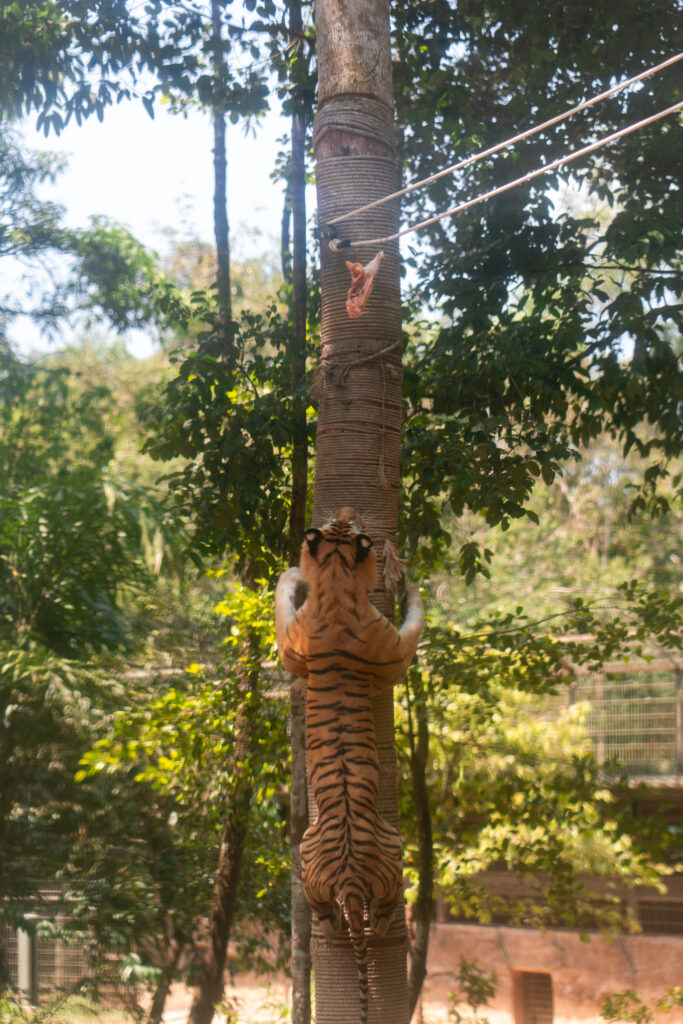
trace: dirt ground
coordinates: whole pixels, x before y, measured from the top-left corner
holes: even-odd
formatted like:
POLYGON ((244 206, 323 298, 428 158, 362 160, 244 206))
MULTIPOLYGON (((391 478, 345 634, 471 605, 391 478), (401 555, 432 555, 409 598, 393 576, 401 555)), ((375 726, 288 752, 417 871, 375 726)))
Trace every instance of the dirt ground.
MULTIPOLYGON (((498 926, 484 928, 472 925, 434 924, 431 931, 428 970, 421 999, 411 1024, 449 1024, 449 996, 458 986, 458 965, 461 955, 474 960, 496 974, 497 992, 480 1014, 492 1024, 513 1024, 520 996, 516 984, 528 974, 546 974, 552 981, 552 1016, 557 1024, 605 1024, 600 1015, 600 1001, 606 995, 633 990, 651 1007, 668 989, 681 984, 681 966, 683 962, 683 936, 647 935, 608 937, 593 933, 587 943, 576 933, 557 930, 548 933, 498 926)), ((226 990, 226 1013, 215 1017, 215 1024, 275 1024, 289 1022, 290 982, 285 974, 250 974, 239 975, 226 990)), ((168 1004, 164 1024, 185 1024, 192 994, 177 985, 168 1004)), ((659 1024, 683 1024, 683 1012, 679 1009, 653 1018, 659 1024)), ((472 1020, 472 1013, 465 1004, 458 1007, 465 1020, 472 1020)))
MULTIPOLYGON (((214 1024, 276 1024, 280 1021, 288 1021, 290 993, 290 981, 285 975, 267 975, 248 974, 235 979, 236 984, 227 984, 224 1001, 226 1007, 234 1015, 232 1019, 224 1014, 214 1016, 214 1024)), ((175 985, 168 999, 164 1016, 164 1024, 185 1024, 191 1001, 191 993, 183 985, 175 985)))
MULTIPOLYGON (((214 1016, 214 1024, 276 1024, 290 1021, 289 1012, 291 992, 291 983, 285 975, 265 975, 249 974, 235 979, 235 984, 226 986, 226 1005, 235 1015, 232 1019, 224 1014, 214 1016)), ((164 1024, 185 1024, 192 995, 182 986, 175 986, 169 998, 164 1017, 164 1024)), ((432 1000, 427 995, 417 1009, 413 1018, 413 1024, 448 1024, 448 1006, 442 999, 432 1000)), ((490 1024, 510 1024, 509 1016, 488 1012, 490 1024)))

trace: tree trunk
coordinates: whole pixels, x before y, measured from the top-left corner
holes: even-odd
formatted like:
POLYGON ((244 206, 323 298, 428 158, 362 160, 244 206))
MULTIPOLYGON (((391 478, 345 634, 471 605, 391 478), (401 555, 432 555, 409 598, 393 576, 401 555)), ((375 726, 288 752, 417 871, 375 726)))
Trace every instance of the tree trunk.
POLYGON ((291 212, 291 167, 290 169, 290 175, 287 181, 283 203, 283 210, 281 220, 281 267, 283 279, 285 284, 292 285, 291 247, 290 228, 291 212))
MULTIPOLYGON (((208 923, 208 942, 200 968, 198 982, 188 1018, 188 1024, 211 1024, 216 1006, 221 1002, 224 988, 224 971, 236 901, 253 792, 252 772, 247 759, 252 747, 251 699, 258 687, 258 671, 250 671, 241 684, 244 699, 237 717, 234 762, 234 787, 231 807, 224 825, 208 923)), ((214 133, 214 226, 217 263, 217 291, 222 338, 226 353, 232 344, 232 316, 227 188, 226 127, 221 91, 227 72, 225 64, 221 23, 221 0, 211 0, 211 38, 213 50, 212 62, 214 79, 213 125, 214 133)), ((249 636, 245 642, 249 645, 259 642, 249 636)))
POLYGON ((193 999, 187 1024, 211 1024, 215 1010, 222 1000, 224 985, 224 970, 238 886, 252 794, 252 787, 248 786, 241 789, 236 796, 234 806, 224 828, 209 921, 209 941, 199 975, 198 986, 193 999))
MULTIPOLYGON (((216 1006, 221 1002, 224 989, 224 971, 238 888, 253 792, 253 776, 248 756, 253 746, 252 696, 258 685, 258 672, 253 670, 242 684, 244 699, 235 723, 234 784, 230 810, 224 825, 208 924, 208 942, 200 968, 198 982, 188 1018, 188 1024, 211 1024, 216 1006)), ((249 637, 245 643, 250 644, 259 642, 249 637)))
POLYGON ((299 39, 299 43, 292 69, 293 87, 293 106, 291 122, 291 164, 290 189, 292 220, 292 298, 291 303, 293 335, 291 380, 293 388, 293 416, 294 422, 292 464, 292 495, 289 527, 291 564, 297 565, 305 528, 307 481, 308 436, 306 415, 307 397, 305 392, 307 303, 306 259, 305 143, 306 133, 306 114, 303 90, 307 73, 306 58, 303 52, 303 29, 300 0, 288 0, 291 40, 299 39))
POLYGON ((306 900, 301 875, 300 843, 308 824, 305 733, 305 694, 294 684, 291 689, 290 708, 291 769, 290 802, 291 888, 291 929, 292 951, 291 962, 292 984, 292 1024, 310 1024, 311 1016, 310 983, 311 971, 310 943, 311 939, 311 913, 306 900))
POLYGON ((214 228, 217 262, 217 272, 216 283, 220 317, 225 343, 229 344, 231 340, 231 322, 232 318, 229 231, 227 207, 227 166, 226 143, 226 122, 222 103, 218 97, 226 76, 224 56, 222 51, 223 43, 220 14, 221 6, 219 0, 211 0, 211 35, 213 50, 213 68, 215 84, 215 95, 212 113, 214 142, 213 156, 214 172, 214 228))
POLYGON ((164 968, 163 976, 155 991, 146 1024, 161 1024, 165 1005, 172 984, 176 976, 179 961, 186 944, 185 937, 173 936, 169 942, 169 953, 168 960, 164 968))
POLYGON ((415 802, 418 842, 418 893, 413 909, 414 935, 410 966, 408 987, 409 997, 409 1011, 411 1018, 417 1004, 426 974, 426 964, 432 915, 433 877, 433 848, 431 816, 426 772, 429 752, 429 738, 427 714, 424 694, 419 692, 415 703, 410 709, 410 753, 411 779, 415 802))
MULTIPOLYGON (((293 336, 291 371, 293 406, 292 492, 289 525, 290 564, 297 565, 305 527, 308 459, 307 397, 305 393, 307 304, 306 252, 305 154, 306 116, 303 87, 308 71, 304 52, 301 0, 288 0, 290 39, 298 42, 291 70, 293 90, 291 128, 291 166, 288 196, 291 205, 292 227, 291 281, 292 291, 291 307, 293 336)), ((310 942, 311 938, 311 916, 301 881, 300 843, 308 824, 305 729, 305 699, 300 687, 294 684, 291 689, 290 713, 291 766, 290 789, 291 909, 292 973, 292 1024, 311 1024, 310 984, 311 978, 310 942)))
POLYGON ((221 323, 225 336, 228 340, 232 315, 229 237, 226 196, 227 182, 226 129, 225 115, 214 110, 213 115, 214 148, 213 153, 215 187, 214 192, 214 229, 216 241, 217 267, 216 283, 221 323))
MULTIPOLYGON (((321 248, 322 348, 316 386, 319 405, 313 522, 316 527, 345 504, 355 507, 376 544, 381 581, 384 544, 395 545, 400 485, 401 392, 399 255, 396 243, 384 246, 385 257, 365 311, 358 319, 349 319, 345 306, 350 279, 344 261, 366 263, 376 255, 376 247, 332 252, 324 240, 321 248)), ((319 103, 314 132, 319 223, 323 229, 328 220, 396 190, 388 0, 316 0, 319 83, 319 103)), ((329 940, 314 921, 312 948, 316 983, 316 1024, 351 1024, 359 1019, 358 983, 352 947, 344 936, 329 940)), ((401 904, 384 939, 368 934, 370 978, 370 1024, 408 1024, 405 911, 401 904)), ((398 805, 392 693, 384 692, 375 702, 375 720, 380 766, 379 810, 383 817, 398 829, 398 805)), ((358 239, 386 236, 397 230, 398 206, 394 201, 340 225, 342 238, 358 239)), ((393 595, 380 587, 372 598, 384 614, 392 617, 393 595)))

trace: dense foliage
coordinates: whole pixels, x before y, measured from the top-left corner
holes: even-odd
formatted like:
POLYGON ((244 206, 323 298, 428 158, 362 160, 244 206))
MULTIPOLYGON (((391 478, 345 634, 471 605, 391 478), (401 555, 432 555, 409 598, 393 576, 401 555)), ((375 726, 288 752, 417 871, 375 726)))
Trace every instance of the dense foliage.
MULTIPOLYGON (((228 5, 220 4, 220 17, 227 29, 226 40, 218 47, 207 28, 208 18, 206 5, 200 2, 177 3, 154 0, 148 4, 131 4, 123 0, 99 0, 95 3, 33 0, 28 3, 8 3, 0 13, 0 113, 9 118, 36 111, 38 128, 59 132, 73 117, 78 123, 94 113, 102 121, 107 107, 126 98, 138 97, 152 117, 154 98, 159 90, 210 105, 217 97, 225 109, 249 115, 262 111, 267 97, 262 69, 247 68, 233 73, 229 66, 218 98, 212 63, 236 45, 238 52, 255 44, 243 17, 232 18, 228 5)), ((260 4, 260 18, 253 18, 253 32, 263 28, 261 17, 273 16, 276 7, 270 0, 260 4)), ((256 5, 245 4, 247 11, 256 5)))
MULTIPOLYGON (((436 326, 409 349, 406 455, 407 491, 406 526, 414 547, 421 535, 439 537, 438 510, 445 496, 457 515, 467 507, 505 528, 512 519, 529 514, 529 498, 538 480, 553 481, 564 465, 604 431, 618 439, 625 453, 634 447, 648 463, 633 500, 636 508, 667 506, 656 490, 681 446, 680 383, 681 197, 675 175, 681 154, 681 132, 675 118, 669 118, 603 149, 592 158, 557 170, 406 239, 418 295, 440 314, 436 326)), ((396 5, 395 93, 403 130, 402 149, 406 182, 420 179, 550 117, 681 50, 666 28, 676 23, 675 3, 609 4, 600 10, 530 4, 521 13, 517 4, 416 3, 396 5)), ((680 78, 674 67, 534 138, 447 177, 403 201, 406 223, 492 189, 616 129, 673 104, 679 97, 680 78)), ((469 568, 483 568, 484 560, 469 556, 469 568)))
MULTIPOLYGON (((289 478, 294 396, 290 392, 292 327, 275 302, 263 314, 247 312, 234 324, 230 352, 224 353, 215 309, 201 296, 203 322, 196 348, 177 357, 177 372, 160 396, 158 392, 142 414, 150 436, 144 448, 157 460, 181 459, 181 467, 168 477, 176 514, 193 522, 196 555, 228 552, 240 569, 249 562, 257 573, 277 569, 286 550, 289 478)), ((197 299, 192 307, 173 306, 173 316, 186 324, 197 318, 197 299)))
MULTIPOLYGON (((263 660, 272 659, 274 638, 267 592, 238 587, 216 607, 227 637, 217 664, 191 664, 185 673, 147 680, 148 690, 129 693, 130 706, 114 715, 109 732, 83 757, 78 779, 92 782, 87 828, 73 847, 67 873, 72 885, 70 909, 73 927, 87 929, 97 937, 101 954, 112 948, 139 955, 141 966, 157 968, 156 980, 171 982, 180 969, 186 978, 194 978, 203 942, 202 924, 207 915, 222 828, 245 774, 251 778, 259 808, 249 835, 246 868, 239 893, 237 955, 257 961, 261 936, 255 922, 268 922, 285 933, 288 912, 286 839, 281 789, 287 762, 286 711, 280 692, 253 692, 245 699, 239 684, 244 667, 258 668, 263 660), (240 716, 253 718, 256 740, 249 750, 240 750, 240 716), (259 637, 256 647, 246 645, 247 635, 259 637)), ((143 970, 131 968, 131 976, 146 980, 143 970)))
POLYGON ((66 367, 57 365, 29 366, 8 354, 0 371, 0 459, 2 486, 0 500, 0 750, 3 765, 0 805, 0 892, 3 914, 22 917, 31 905, 5 902, 7 895, 36 895, 41 878, 52 876, 65 859, 84 810, 73 778, 80 758, 123 691, 93 660, 93 652, 125 648, 128 630, 121 604, 121 588, 140 586, 148 579, 142 549, 143 521, 155 503, 118 479, 111 469, 115 445, 106 424, 113 396, 104 388, 81 388, 66 367))
POLYGON ((1 436, 0 462, 3 484, 0 511, 1 532, 0 551, 0 628, 5 638, 21 645, 34 640, 61 654, 121 645, 126 631, 117 606, 117 595, 122 583, 131 584, 142 572, 140 553, 144 507, 150 500, 117 479, 111 463, 115 452, 105 419, 112 414, 112 395, 103 387, 77 391, 67 369, 57 366, 32 367, 9 358, 0 377, 1 436))
POLYGON ((587 705, 569 703, 567 696, 572 664, 600 671, 612 659, 636 652, 644 641, 676 649, 680 609, 665 608, 659 619, 640 594, 626 591, 611 615, 598 614, 579 600, 572 612, 557 617, 552 633, 517 611, 473 622, 467 632, 450 623, 429 626, 419 664, 413 667, 401 699, 401 752, 411 784, 405 788, 403 817, 413 881, 412 900, 418 896, 422 836, 414 825, 421 820, 420 791, 412 778, 422 719, 429 721, 429 760, 425 763, 436 882, 457 916, 543 926, 561 922, 573 928, 631 927, 630 911, 623 903, 623 886, 658 885, 657 866, 645 851, 654 842, 659 856, 676 855, 676 831, 658 821, 634 823, 626 805, 621 806, 608 787, 605 768, 598 765, 586 730, 587 705), (521 883, 517 893, 491 891, 485 881, 486 871, 510 870, 521 883), (600 899, 596 900, 595 878, 600 878, 600 899))

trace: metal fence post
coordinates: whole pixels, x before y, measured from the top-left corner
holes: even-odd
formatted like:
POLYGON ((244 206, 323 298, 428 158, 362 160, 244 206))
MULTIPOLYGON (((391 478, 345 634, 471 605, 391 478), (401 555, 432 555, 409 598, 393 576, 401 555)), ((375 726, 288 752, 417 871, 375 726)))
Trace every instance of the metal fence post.
POLYGON ((683 706, 682 701, 683 697, 681 681, 682 681, 682 673, 680 668, 677 664, 675 671, 675 688, 676 710, 676 735, 675 739, 676 761, 676 770, 678 774, 683 774, 683 706))
POLYGON ((17 987, 24 997, 33 1005, 37 1005, 37 983, 36 968, 37 964, 36 949, 36 939, 35 934, 20 928, 17 931, 17 987))

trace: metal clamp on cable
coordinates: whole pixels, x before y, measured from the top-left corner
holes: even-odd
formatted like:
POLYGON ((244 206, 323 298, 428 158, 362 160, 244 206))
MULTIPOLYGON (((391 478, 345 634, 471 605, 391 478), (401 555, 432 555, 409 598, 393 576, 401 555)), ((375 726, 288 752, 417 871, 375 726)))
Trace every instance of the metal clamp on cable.
POLYGON ((325 242, 332 242, 338 238, 338 233, 335 227, 328 223, 319 223, 314 235, 321 244, 325 242))
POLYGON ((316 235, 321 244, 327 242, 331 251, 336 251, 347 247, 351 244, 349 239, 344 240, 339 238, 336 228, 331 224, 327 223, 323 224, 319 224, 316 235))

